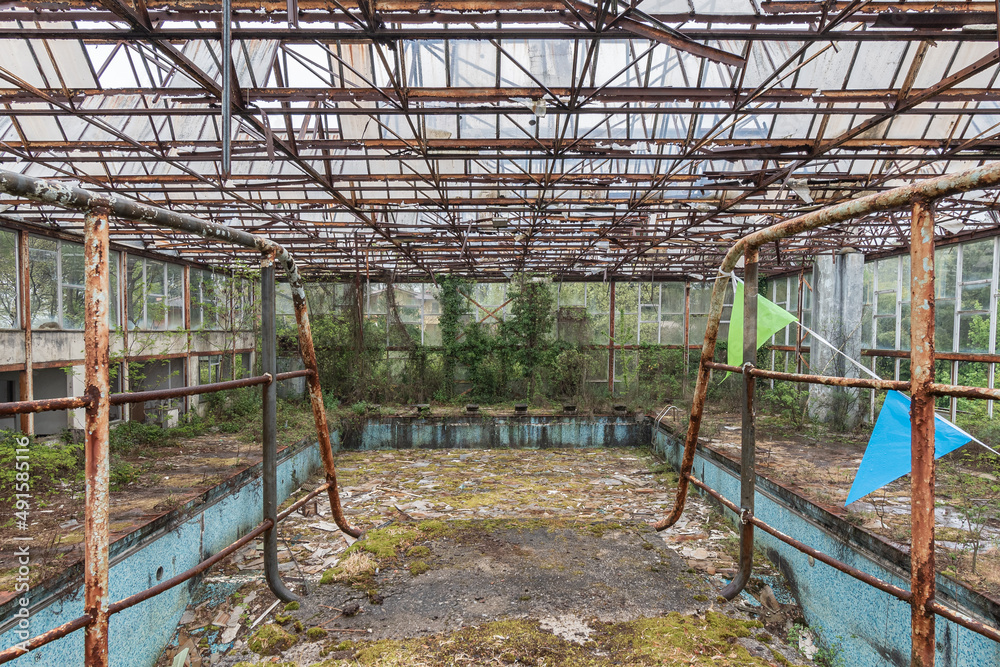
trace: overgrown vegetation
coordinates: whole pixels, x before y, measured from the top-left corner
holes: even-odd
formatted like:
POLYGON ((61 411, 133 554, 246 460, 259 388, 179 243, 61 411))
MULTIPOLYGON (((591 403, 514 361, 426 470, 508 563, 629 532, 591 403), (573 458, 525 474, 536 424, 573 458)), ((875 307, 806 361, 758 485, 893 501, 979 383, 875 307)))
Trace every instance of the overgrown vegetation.
POLYGON ((61 485, 75 482, 83 477, 83 445, 72 443, 38 443, 32 437, 27 438, 28 455, 19 459, 17 450, 22 447, 22 434, 0 429, 0 497, 6 502, 14 498, 18 483, 26 480, 30 485, 30 493, 37 497, 43 497, 58 490, 61 485), (27 463, 27 467, 23 466, 19 469, 18 462, 27 463))

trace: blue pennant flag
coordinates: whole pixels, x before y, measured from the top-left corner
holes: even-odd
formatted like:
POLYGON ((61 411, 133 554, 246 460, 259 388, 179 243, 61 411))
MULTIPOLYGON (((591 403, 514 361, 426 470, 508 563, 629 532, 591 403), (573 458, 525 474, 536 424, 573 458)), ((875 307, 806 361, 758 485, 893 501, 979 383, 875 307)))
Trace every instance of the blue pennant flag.
MULTIPOLYGON (((845 505, 849 504, 907 474, 911 471, 911 444, 910 399, 896 391, 888 391, 845 505)), ((972 436, 935 414, 935 460, 971 441, 972 436)))

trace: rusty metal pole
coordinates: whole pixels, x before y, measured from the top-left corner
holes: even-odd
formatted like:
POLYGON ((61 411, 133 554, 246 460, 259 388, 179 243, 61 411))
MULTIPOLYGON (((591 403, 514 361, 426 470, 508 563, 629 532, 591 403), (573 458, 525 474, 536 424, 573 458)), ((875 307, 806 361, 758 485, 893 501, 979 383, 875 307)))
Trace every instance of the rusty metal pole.
POLYGON ((935 631, 934 614, 929 605, 934 602, 935 592, 934 530, 935 517, 934 508, 935 467, 934 462, 934 397, 929 390, 934 378, 934 351, 935 317, 934 290, 934 225, 933 202, 918 199, 913 204, 911 230, 911 422, 911 516, 912 526, 911 549, 911 666, 916 667, 933 667, 935 660, 935 631))
MULTIPOLYGON (((24 369, 19 376, 19 400, 23 401, 34 400, 33 377, 33 359, 30 284, 29 236, 27 231, 22 230, 19 235, 18 243, 20 278, 18 287, 19 291, 21 311, 21 322, 24 333, 24 369)), ((34 418, 32 414, 21 415, 20 422, 21 433, 34 435, 34 418)))
POLYGON ((86 411, 85 446, 85 598, 84 609, 91 619, 85 630, 85 662, 88 667, 104 667, 108 666, 109 542, 109 274, 109 232, 108 209, 96 208, 86 212, 84 228, 85 294, 85 392, 90 401, 86 411))
POLYGON ((307 384, 321 455, 325 470, 332 516, 342 531, 354 537, 359 537, 363 532, 348 523, 341 507, 329 428, 327 420, 318 370, 318 364, 312 337, 308 307, 304 290, 304 283, 296 270, 291 276, 290 283, 298 331, 299 347, 304 366, 310 373, 307 377, 307 384))
POLYGON ((274 252, 263 254, 261 274, 261 305, 262 309, 261 336, 262 371, 273 379, 262 387, 263 411, 262 429, 263 433, 263 520, 272 524, 264 534, 264 561, 265 577, 271 591, 284 602, 291 602, 299 598, 287 588, 281 579, 277 554, 277 513, 278 509, 277 492, 277 444, 276 440, 277 422, 277 379, 275 261, 274 252))
POLYGON ((615 356, 615 319, 616 297, 615 281, 609 282, 609 336, 608 353, 609 357, 608 362, 608 389, 610 397, 614 396, 615 356))
POLYGON ((683 367, 682 395, 686 398, 689 386, 690 368, 690 352, 689 325, 690 303, 690 283, 685 280, 684 287, 684 304, 683 327, 683 358, 682 356, 683 367))
POLYGON ((757 346, 758 257, 757 248, 747 250, 745 265, 743 336, 743 372, 742 377, 744 388, 742 399, 741 486, 741 507, 739 519, 740 536, 739 569, 731 582, 719 592, 729 601, 738 595, 748 583, 752 571, 753 557, 754 528, 750 520, 754 515, 755 487, 755 376, 750 372, 755 366, 757 346))

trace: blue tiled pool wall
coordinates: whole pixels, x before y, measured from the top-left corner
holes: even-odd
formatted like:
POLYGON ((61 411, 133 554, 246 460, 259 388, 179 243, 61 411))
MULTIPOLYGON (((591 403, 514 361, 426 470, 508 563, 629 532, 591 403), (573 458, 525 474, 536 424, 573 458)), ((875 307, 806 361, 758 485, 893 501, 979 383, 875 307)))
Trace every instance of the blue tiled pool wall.
MULTIPOLYGON (((825 644, 841 657, 842 664, 853 667, 910 666, 910 606, 812 558, 757 529, 754 543, 781 571, 794 592, 808 623, 817 631, 825 644)), ((754 514, 776 529, 854 567, 909 590, 909 562, 906 553, 758 475, 754 514)), ((938 617, 936 621, 937 665, 941 667, 968 667, 1000 664, 1000 645, 978 634, 938 617)), ((740 502, 739 464, 705 447, 699 446, 694 463, 693 474, 732 502, 740 502)), ((1000 625, 1000 605, 953 580, 939 575, 937 600, 972 617, 995 626, 1000 625)), ((661 428, 653 429, 654 450, 678 469, 683 455, 683 440, 661 428)), ((734 512, 723 510, 734 526, 738 519, 734 512)))

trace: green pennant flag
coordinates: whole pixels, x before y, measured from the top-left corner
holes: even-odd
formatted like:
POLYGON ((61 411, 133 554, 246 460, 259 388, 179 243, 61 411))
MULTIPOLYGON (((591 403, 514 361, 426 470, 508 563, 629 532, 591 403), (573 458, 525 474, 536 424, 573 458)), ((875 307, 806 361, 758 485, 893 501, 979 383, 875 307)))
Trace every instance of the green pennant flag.
MULTIPOLYGON (((757 310, 757 345, 758 349, 776 332, 797 319, 793 315, 762 296, 758 295, 757 310)), ((743 362, 743 336, 744 320, 743 316, 744 296, 744 287, 742 282, 736 282, 734 289, 734 299, 728 333, 728 364, 734 366, 741 366, 743 362)))

